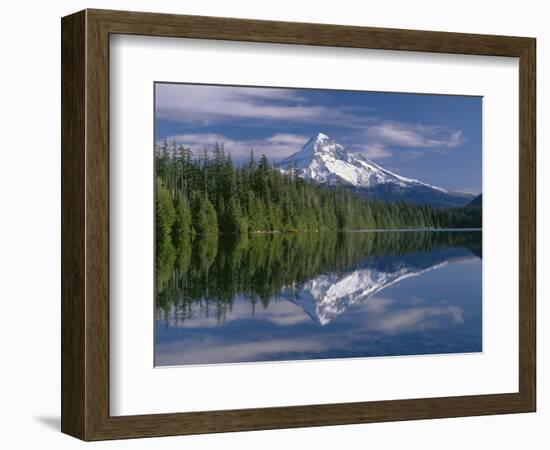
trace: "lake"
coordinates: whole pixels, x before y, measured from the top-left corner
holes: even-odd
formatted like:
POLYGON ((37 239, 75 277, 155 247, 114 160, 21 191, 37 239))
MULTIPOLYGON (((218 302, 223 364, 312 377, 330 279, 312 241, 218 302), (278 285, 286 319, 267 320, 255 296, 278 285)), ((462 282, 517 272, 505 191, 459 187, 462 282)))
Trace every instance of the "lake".
POLYGON ((363 232, 336 232, 199 236, 180 243, 178 248, 162 247, 157 260, 155 312, 155 366, 301 360, 338 358, 482 352, 482 231, 367 231, 363 232))

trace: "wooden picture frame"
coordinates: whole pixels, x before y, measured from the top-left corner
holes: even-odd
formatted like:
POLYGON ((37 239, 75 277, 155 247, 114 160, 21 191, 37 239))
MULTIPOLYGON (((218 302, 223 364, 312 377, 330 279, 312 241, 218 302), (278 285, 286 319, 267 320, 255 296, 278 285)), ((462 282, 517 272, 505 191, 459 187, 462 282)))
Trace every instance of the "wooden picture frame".
POLYGON ((62 365, 62 432, 86 440, 98 440, 361 423, 526 412, 536 411, 536 291, 536 196, 535 52, 536 41, 532 38, 297 23, 98 10, 87 10, 62 18, 62 365), (109 38, 110 34, 122 34, 358 48, 515 57, 519 58, 520 175, 519 232, 519 391, 515 393, 265 408, 253 409, 126 416, 109 416, 109 38))

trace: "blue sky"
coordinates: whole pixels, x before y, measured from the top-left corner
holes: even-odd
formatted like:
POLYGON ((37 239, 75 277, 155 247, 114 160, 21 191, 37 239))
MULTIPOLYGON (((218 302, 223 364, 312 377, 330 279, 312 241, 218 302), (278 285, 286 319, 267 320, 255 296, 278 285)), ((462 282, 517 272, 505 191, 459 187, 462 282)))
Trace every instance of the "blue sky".
POLYGON ((480 193, 482 184, 482 97, 306 89, 242 87, 214 85, 155 83, 155 99, 156 141, 175 140, 197 151, 222 141, 236 162, 246 159, 251 149, 259 156, 265 153, 273 162, 287 157, 300 149, 312 135, 322 131, 354 153, 363 155, 386 168, 399 174, 449 189, 480 193))

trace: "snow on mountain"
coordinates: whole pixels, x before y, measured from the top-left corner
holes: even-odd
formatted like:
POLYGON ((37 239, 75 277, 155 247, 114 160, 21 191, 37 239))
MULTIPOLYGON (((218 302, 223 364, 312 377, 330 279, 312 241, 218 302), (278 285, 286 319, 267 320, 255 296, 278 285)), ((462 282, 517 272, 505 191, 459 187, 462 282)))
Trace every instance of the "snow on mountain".
POLYGON ((425 187, 447 193, 445 189, 423 183, 415 179, 403 177, 387 170, 370 160, 360 155, 355 155, 348 151, 341 145, 323 133, 319 133, 309 140, 299 151, 280 162, 281 171, 287 172, 294 166, 299 176, 321 184, 336 185, 347 185, 359 188, 371 188, 379 185, 390 184, 400 188, 425 187))

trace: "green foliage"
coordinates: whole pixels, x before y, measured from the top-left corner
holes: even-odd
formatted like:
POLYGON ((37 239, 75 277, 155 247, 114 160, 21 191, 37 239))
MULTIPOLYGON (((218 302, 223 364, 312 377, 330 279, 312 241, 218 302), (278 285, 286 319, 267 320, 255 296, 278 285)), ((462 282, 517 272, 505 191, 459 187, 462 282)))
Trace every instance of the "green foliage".
POLYGON ((159 179, 156 188, 156 206, 155 210, 156 214, 156 236, 158 241, 168 239, 172 232, 172 227, 176 218, 176 213, 173 204, 172 196, 170 192, 159 179))
POLYGON ((206 194, 201 197, 196 196, 193 219, 193 228, 196 233, 201 234, 205 234, 218 233, 218 223, 216 210, 206 194))
POLYGON ((212 308, 221 319, 226 308, 230 308, 234 298, 242 293, 254 301, 258 300, 265 306, 281 294, 292 295, 292 286, 302 283, 321 273, 338 273, 363 264, 369 259, 381 268, 395 264, 394 256, 418 255, 410 258, 410 264, 430 264, 431 252, 437 248, 463 247, 481 257, 481 232, 307 232, 302 233, 278 233, 196 236, 184 245, 185 259, 192 263, 182 265, 180 261, 174 259, 171 252, 161 259, 157 267, 159 283, 157 287, 157 308, 167 313, 173 307, 180 312, 180 318, 184 319, 191 309, 190 304, 197 303, 212 308))
POLYGON ((263 155, 257 163, 252 151, 247 163, 236 168, 221 144, 216 144, 210 154, 205 148, 201 155, 193 159, 190 150, 180 145, 163 143, 156 152, 157 200, 157 234, 164 236, 171 234, 176 242, 188 234, 346 230, 367 229, 481 227, 481 208, 463 208, 443 209, 404 203, 390 203, 366 199, 343 188, 319 186, 299 178, 293 169, 284 174, 263 155))
POLYGON ((239 202, 235 197, 230 200, 229 206, 226 217, 226 222, 224 225, 224 229, 234 233, 242 234, 248 232, 248 219, 244 216, 239 202))
POLYGON ((156 253, 156 264, 157 270, 156 277, 157 290, 166 289, 169 282, 173 274, 173 266, 176 259, 176 252, 174 247, 169 239, 163 239, 157 244, 156 253))
POLYGON ((176 194, 174 202, 175 204, 174 211, 175 209, 175 220, 173 226, 173 239, 178 247, 182 241, 188 237, 192 230, 191 223, 191 212, 189 203, 185 195, 178 191, 176 194))
POLYGON ((175 306, 183 318, 188 314, 192 303, 199 302, 207 308, 212 303, 220 321, 236 294, 246 292, 255 304, 257 300, 265 305, 284 288, 306 280, 321 272, 343 269, 365 258, 427 250, 439 245, 464 245, 481 256, 480 233, 457 233, 350 233, 328 232, 338 230, 417 228, 460 228, 481 227, 481 208, 461 208, 445 209, 401 203, 389 203, 366 199, 343 188, 322 187, 299 178, 294 168, 284 174, 263 155, 257 163, 252 152, 244 165, 236 167, 222 145, 216 145, 210 155, 206 150, 195 159, 188 148, 164 142, 156 151, 156 276, 157 306, 164 311, 175 306))

